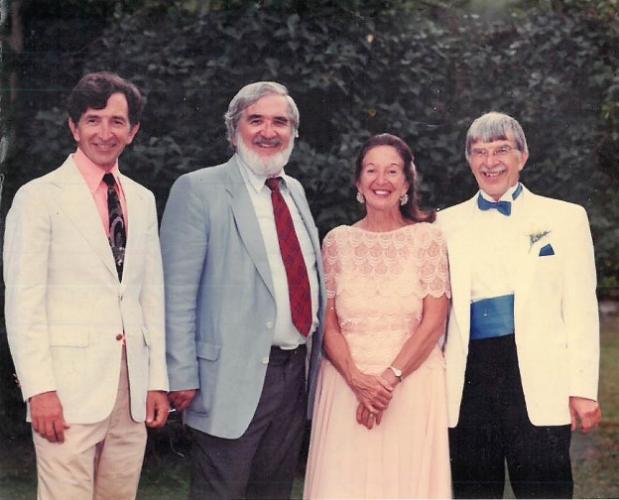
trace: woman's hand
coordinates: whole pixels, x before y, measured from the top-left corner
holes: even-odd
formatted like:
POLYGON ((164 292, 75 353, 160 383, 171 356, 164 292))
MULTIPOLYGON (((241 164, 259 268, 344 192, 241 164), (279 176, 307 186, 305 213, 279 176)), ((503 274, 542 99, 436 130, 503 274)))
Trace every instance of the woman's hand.
POLYGON ((356 418, 358 423, 365 426, 370 431, 374 426, 374 425, 378 426, 381 421, 383 412, 372 413, 361 403, 359 403, 356 413, 356 418))
POLYGON ((392 397, 392 393, 395 386, 389 383, 386 379, 379 375, 371 375, 358 371, 350 377, 349 384, 359 402, 371 413, 375 414, 383 411, 387 408, 392 397))

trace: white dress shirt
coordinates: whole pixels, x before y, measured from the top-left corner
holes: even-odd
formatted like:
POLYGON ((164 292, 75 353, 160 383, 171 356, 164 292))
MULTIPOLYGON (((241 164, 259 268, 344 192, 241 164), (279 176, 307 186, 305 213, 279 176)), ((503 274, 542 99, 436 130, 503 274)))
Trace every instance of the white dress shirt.
MULTIPOLYGON (((264 184, 268 176, 256 175, 237 154, 238 164, 256 214, 264 243, 271 272, 277 312, 277 316, 274 330, 273 345, 286 349, 293 349, 306 342, 306 338, 300 334, 292 322, 286 271, 280 251, 271 198, 271 190, 264 184)), ((280 190, 290 212, 306 266, 310 285, 311 297, 312 325, 309 332, 314 332, 318 324, 318 292, 319 288, 317 275, 316 258, 308 232, 286 185, 287 177, 282 169, 279 175, 283 180, 280 190)))
MULTIPOLYGON (((471 278, 471 301, 475 302, 484 299, 507 295, 514 293, 514 280, 518 271, 516 263, 515 244, 519 237, 519 205, 525 202, 526 193, 524 191, 513 201, 512 194, 518 188, 518 183, 501 196, 500 201, 509 201, 512 205, 511 216, 506 216, 494 209, 484 211, 477 209, 475 216, 475 230, 476 252, 473 258, 471 278)), ((488 201, 494 202, 495 200, 484 192, 480 191, 481 195, 488 201)))

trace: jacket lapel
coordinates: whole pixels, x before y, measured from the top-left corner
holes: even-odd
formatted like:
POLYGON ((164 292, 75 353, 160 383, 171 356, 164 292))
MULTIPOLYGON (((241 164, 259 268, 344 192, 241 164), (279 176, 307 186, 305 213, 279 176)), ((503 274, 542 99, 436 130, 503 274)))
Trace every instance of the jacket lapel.
POLYGON ((449 256, 451 272, 451 280, 454 314, 464 341, 464 345, 468 345, 470 330, 470 309, 472 261, 475 257, 475 237, 476 233, 474 225, 475 218, 474 203, 475 197, 465 205, 461 226, 454 230, 449 240, 449 256))
POLYGON ((108 240, 103 229, 100 216, 88 187, 70 156, 57 171, 54 181, 60 189, 59 204, 63 212, 92 248, 94 252, 113 275, 117 279, 117 272, 108 240))
POLYGON ((525 188, 521 209, 522 213, 519 224, 519 233, 517 241, 514 243, 518 245, 517 252, 517 259, 515 279, 514 283, 515 303, 515 319, 517 328, 519 318, 523 316, 525 308, 536 270, 536 266, 539 260, 539 251, 540 245, 547 243, 547 237, 531 244, 530 239, 530 235, 551 229, 544 221, 543 216, 543 212, 536 208, 538 197, 525 188))
POLYGON ((310 238, 317 260, 319 259, 321 254, 320 243, 318 237, 317 230, 307 202, 302 193, 295 189, 293 185, 289 183, 289 192, 303 221, 307 232, 310 238))
POLYGON ((133 261, 139 254, 140 250, 136 245, 138 242, 138 235, 143 234, 145 230, 145 211, 142 205, 142 197, 132 180, 121 174, 120 178, 127 208, 127 238, 124 261, 123 272, 123 281, 126 281, 127 273, 132 269, 133 261))
POLYGON ((246 248, 249 255, 257 270, 271 294, 274 296, 271 273, 264 243, 255 211, 245 184, 240 172, 239 167, 234 157, 228 163, 226 170, 228 175, 225 188, 230 193, 231 199, 231 206, 234 220, 238 229, 239 234, 246 248))

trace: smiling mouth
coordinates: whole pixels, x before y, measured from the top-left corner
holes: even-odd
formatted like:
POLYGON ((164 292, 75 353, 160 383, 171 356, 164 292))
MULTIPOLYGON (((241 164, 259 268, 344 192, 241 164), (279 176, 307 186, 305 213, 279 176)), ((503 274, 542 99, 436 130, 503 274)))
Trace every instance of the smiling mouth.
POLYGON ((505 173, 506 172, 506 168, 502 167, 504 168, 499 168, 491 170, 487 170, 483 169, 480 172, 484 177, 492 179, 497 177, 505 173))
POLYGON ((281 147, 282 141, 278 139, 269 140, 267 139, 257 139, 252 143, 255 145, 261 148, 270 149, 281 147))
POLYGON ((108 151, 112 150, 116 147, 116 143, 104 144, 98 143, 100 144, 94 144, 94 147, 102 151, 108 151))

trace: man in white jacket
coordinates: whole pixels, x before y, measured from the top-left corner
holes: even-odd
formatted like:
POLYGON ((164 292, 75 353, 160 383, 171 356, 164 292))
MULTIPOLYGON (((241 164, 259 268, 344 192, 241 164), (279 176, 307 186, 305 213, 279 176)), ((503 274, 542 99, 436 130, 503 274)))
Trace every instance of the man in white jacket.
POLYGON ((512 117, 492 111, 476 119, 469 128, 466 140, 466 156, 480 191, 469 200, 440 212, 438 219, 448 244, 453 300, 445 349, 447 365, 450 442, 455 498, 499 498, 503 496, 505 460, 513 489, 518 498, 570 498, 573 490, 569 451, 571 431, 579 427, 586 432, 598 425, 602 415, 597 400, 599 357, 599 325, 596 295, 596 277, 591 236, 585 210, 577 205, 532 194, 518 180, 528 158, 526 138, 519 123, 512 117))
POLYGON ((5 308, 8 339, 32 426, 37 459, 39 500, 90 500, 94 499, 127 500, 135 498, 146 442, 146 426, 159 427, 166 422, 168 411, 167 394, 168 384, 165 360, 163 276, 155 204, 153 194, 118 171, 118 158, 137 133, 144 100, 135 86, 112 73, 94 73, 84 76, 69 95, 68 122, 78 149, 57 169, 19 188, 7 217, 4 248, 5 308))

